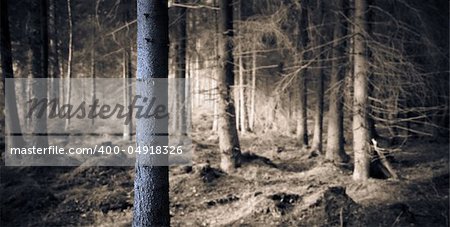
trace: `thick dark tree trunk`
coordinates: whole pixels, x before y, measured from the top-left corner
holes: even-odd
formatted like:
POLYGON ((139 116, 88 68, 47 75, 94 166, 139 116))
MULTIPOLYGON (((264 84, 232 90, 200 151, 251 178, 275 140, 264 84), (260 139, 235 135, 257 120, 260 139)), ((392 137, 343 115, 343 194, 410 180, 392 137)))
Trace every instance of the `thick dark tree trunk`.
MULTIPOLYGON (((297 124, 297 134, 299 141, 299 145, 305 148, 307 147, 309 142, 308 139, 307 113, 307 90, 306 69, 299 72, 298 77, 299 75, 299 89, 300 91, 298 116, 299 118, 297 124)), ((299 43, 300 51, 302 51, 300 62, 304 61, 308 57, 306 51, 309 42, 308 37, 308 30, 307 28, 309 23, 308 21, 307 0, 301 4, 301 17, 299 25, 299 39, 298 37, 299 43)))
MULTIPOLYGON (((168 15, 167 2, 163 0, 137 0, 137 44, 138 50, 137 81, 136 94, 145 97, 167 97, 167 88, 157 87, 152 81, 153 78, 168 78, 168 46, 169 42, 168 33, 168 15)), ((169 201, 169 185, 168 166, 148 166, 141 162, 147 157, 138 155, 137 156, 134 192, 135 190, 133 226, 170 226, 169 201)), ((155 139, 154 133, 168 132, 168 119, 158 119, 158 132, 155 132, 156 122, 155 118, 137 118, 136 139, 137 147, 152 146, 155 139)), ((167 108, 167 99, 164 104, 167 108)))
MULTIPOLYGON (((10 38, 9 25, 8 10, 7 1, 0 1, 1 19, 0 17, 1 23, 0 30, 1 35, 0 40, 1 56, 3 88, 3 91, 5 95, 6 83, 5 85, 6 79, 14 79, 12 61, 11 42, 10 38)), ((14 83, 8 83, 12 86, 12 91, 8 95, 8 99, 5 99, 5 114, 10 117, 3 126, 7 125, 9 129, 14 128, 13 132, 21 132, 21 128, 17 110, 16 97, 14 86, 14 83)), ((23 136, 19 135, 14 137, 10 136, 8 142, 11 147, 19 147, 24 144, 23 136)), ((4 130, 4 133, 9 133, 4 130)))
MULTIPOLYGON (((33 0, 30 5, 33 12, 31 13, 32 17, 31 21, 32 23, 31 27, 32 31, 31 37, 32 37, 31 49, 32 53, 32 75, 35 80, 33 83, 31 98, 36 98, 40 100, 47 98, 47 82, 46 78, 48 77, 48 44, 47 21, 47 0, 33 0)), ((43 113, 40 117, 38 111, 33 111, 31 117, 32 128, 35 133, 46 133, 47 121, 47 110, 45 107, 43 113)), ((33 142, 38 146, 44 147, 48 146, 48 141, 46 136, 36 136, 33 142)))
POLYGON ((322 23, 324 13, 322 13, 323 9, 323 0, 317 0, 317 6, 318 8, 317 13, 314 17, 317 24, 310 23, 310 27, 312 28, 312 32, 310 32, 310 38, 312 43, 315 50, 313 54, 317 61, 314 65, 316 68, 313 74, 317 79, 315 90, 316 96, 316 100, 314 108, 314 129, 312 142, 311 146, 311 150, 322 154, 322 149, 323 145, 322 141, 323 135, 323 121, 324 99, 324 73, 322 67, 322 61, 325 57, 323 53, 323 47, 318 47, 323 44, 323 39, 318 31, 317 32, 318 28, 313 28, 313 26, 316 26, 322 23))
MULTIPOLYGON (((51 58, 52 60, 52 77, 55 78, 60 78, 61 75, 59 57, 59 46, 58 25, 58 14, 57 1, 55 0, 50 0, 51 6, 51 13, 49 19, 49 28, 51 28, 51 45, 52 53, 53 57, 51 58)), ((59 87, 57 91, 55 92, 59 92, 59 87)))
POLYGON ((330 160, 336 163, 341 163, 347 161, 349 157, 345 154, 344 147, 344 131, 343 122, 344 118, 343 101, 343 82, 345 73, 345 62, 342 60, 344 57, 346 46, 346 42, 341 39, 346 36, 347 29, 346 21, 346 17, 343 10, 347 8, 346 0, 337 0, 335 3, 336 14, 335 18, 336 24, 334 28, 333 47, 333 59, 331 69, 330 92, 329 100, 328 123, 327 140, 326 155, 326 159, 330 160), (340 14, 344 13, 344 15, 340 14))
POLYGON ((354 34, 355 32, 354 43, 354 89, 353 112, 353 148, 355 155, 355 164, 353 175, 353 179, 356 181, 363 181, 369 179, 370 159, 369 151, 370 147, 369 134, 367 118, 368 88, 368 63, 366 42, 367 20, 366 22, 367 0, 355 0, 354 34))
POLYGON ((57 5, 56 7, 57 1, 55 0, 49 0, 49 21, 48 19, 49 37, 50 44, 49 46, 50 54, 49 62, 50 60, 49 69, 52 69, 49 73, 49 77, 51 77, 51 83, 49 95, 49 99, 58 99, 57 105, 60 106, 60 91, 59 93, 60 87, 60 77, 61 71, 60 73, 59 56, 59 47, 58 42, 59 40, 57 28, 57 5))
POLYGON ((221 167, 224 171, 229 172, 240 166, 240 158, 241 154, 236 126, 235 111, 234 101, 231 92, 231 88, 234 83, 233 60, 233 55, 232 51, 233 47, 233 8, 231 0, 220 0, 220 22, 219 26, 220 34, 220 41, 219 56, 221 57, 220 62, 220 66, 221 70, 218 76, 219 108, 219 146, 221 154, 221 167))

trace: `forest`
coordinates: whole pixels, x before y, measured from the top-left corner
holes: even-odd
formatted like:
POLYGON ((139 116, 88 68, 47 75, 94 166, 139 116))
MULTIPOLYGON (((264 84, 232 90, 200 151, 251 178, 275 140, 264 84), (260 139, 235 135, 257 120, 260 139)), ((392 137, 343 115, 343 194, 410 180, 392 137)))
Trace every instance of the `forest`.
POLYGON ((449 226, 449 2, 445 0, 93 0, 0 0, 2 97, 1 102, 0 226, 381 226, 449 226))

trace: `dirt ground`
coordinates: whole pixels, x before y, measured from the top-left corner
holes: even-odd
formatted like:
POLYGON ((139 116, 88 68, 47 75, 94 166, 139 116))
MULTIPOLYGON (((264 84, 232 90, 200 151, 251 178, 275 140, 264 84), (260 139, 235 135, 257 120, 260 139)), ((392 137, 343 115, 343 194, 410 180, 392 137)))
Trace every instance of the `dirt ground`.
MULTIPOLYGON (((372 179, 364 183, 354 183, 351 178, 352 165, 338 167, 324 161, 322 156, 312 157, 307 151, 299 150, 293 137, 281 136, 265 139, 260 135, 247 134, 241 138, 244 161, 242 168, 232 174, 225 174, 218 169, 219 159, 217 138, 196 132, 194 136, 194 158, 192 167, 184 166, 171 167, 170 171, 171 225, 176 226, 379 226, 449 226, 449 143, 440 143, 421 140, 410 141, 393 155, 392 165, 402 178, 400 180, 372 179)), ((132 218, 133 190, 133 179, 134 171, 132 167, 27 167, 17 168, 1 166, 1 226, 130 226, 132 218)))

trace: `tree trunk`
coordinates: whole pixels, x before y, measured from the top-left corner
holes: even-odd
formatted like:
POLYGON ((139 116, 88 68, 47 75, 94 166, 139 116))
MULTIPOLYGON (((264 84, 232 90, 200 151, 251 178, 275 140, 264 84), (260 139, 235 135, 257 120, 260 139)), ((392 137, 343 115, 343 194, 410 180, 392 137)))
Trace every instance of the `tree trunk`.
MULTIPOLYGON (((129 106, 132 101, 132 90, 130 80, 132 77, 131 46, 132 45, 128 38, 126 38, 122 41, 123 51, 123 71, 124 89, 123 93, 124 97, 124 105, 128 110, 127 117, 131 120, 124 125, 123 138, 126 140, 132 140, 132 127, 133 121, 132 123, 133 108, 129 106)), ((127 0, 122 2, 125 10, 123 14, 123 22, 128 24, 131 19, 130 13, 131 1, 127 0)), ((129 37, 129 30, 126 30, 125 37, 129 37)))
POLYGON ((344 131, 343 122, 344 118, 343 101, 343 83, 345 72, 345 63, 342 61, 346 47, 345 42, 341 40, 346 34, 346 16, 341 16, 342 11, 347 8, 345 4, 345 0, 338 0, 335 2, 336 8, 336 12, 335 21, 337 22, 334 28, 333 47, 333 59, 331 69, 330 92, 329 100, 328 123, 327 140, 326 155, 326 159, 330 160, 336 163, 346 162, 349 159, 344 150, 344 131))
POLYGON ((256 72, 257 62, 257 58, 256 47, 254 51, 252 54, 252 69, 251 90, 250 105, 249 124, 249 130, 252 132, 254 132, 255 111, 255 105, 256 85, 256 72))
POLYGON ((312 151, 317 151, 318 153, 322 153, 322 149, 323 127, 323 109, 324 101, 323 103, 324 91, 323 87, 324 85, 324 77, 323 73, 321 69, 317 69, 319 70, 316 70, 316 75, 318 76, 318 80, 316 86, 316 97, 317 99, 315 104, 314 121, 314 130, 312 143, 311 148, 312 151))
MULTIPOLYGON (((2 73, 3 87, 3 91, 5 95, 6 87, 6 79, 13 79, 14 77, 12 63, 11 42, 10 38, 9 25, 8 10, 7 1, 0 1, 1 19, 1 27, 0 25, 1 32, 0 41, 1 55, 2 73)), ((13 80, 12 83, 8 84, 12 86, 11 91, 8 95, 8 99, 5 99, 5 114, 9 117, 8 121, 4 122, 7 127, 13 132, 22 132, 18 115, 17 107, 16 103, 15 84, 13 80)), ((23 146, 25 142, 21 134, 17 136, 8 136, 8 141, 7 141, 10 145, 10 147, 18 147, 23 146)), ((8 132, 5 129, 4 133, 6 136, 8 132)))
MULTIPOLYGON (((167 88, 158 87, 150 81, 154 78, 168 78, 168 47, 169 43, 168 32, 168 15, 167 2, 159 0, 137 0, 137 43, 138 51, 137 78, 136 94, 145 97, 157 96, 166 98, 167 94, 161 94, 163 92, 167 92, 167 88), (156 93, 157 89, 161 93, 156 93)), ((146 156, 137 155, 134 190, 135 192, 133 226, 170 226, 169 201, 169 191, 168 166, 150 166, 144 165, 141 161, 146 159, 146 156)), ((137 118, 136 139, 137 147, 152 146, 155 139, 154 132, 155 134, 155 118, 137 118)), ((158 133, 168 131, 168 119, 158 119, 158 126, 165 127, 158 130, 158 133)), ((164 103, 167 108, 167 101, 164 103)))
MULTIPOLYGON (((195 90, 196 92, 195 105, 194 105, 197 109, 200 105, 201 101, 201 92, 202 94, 201 87, 200 69, 200 62, 199 55, 197 52, 195 59, 195 65, 194 69, 195 73, 195 90)), ((197 44, 195 45, 197 46, 197 44)), ((195 48, 197 49, 199 48, 195 48)))
MULTIPOLYGON (((92 15, 91 20, 93 24, 92 34, 91 41, 91 51, 90 55, 91 59, 90 58, 91 63, 91 67, 90 72, 92 81, 91 86, 91 93, 92 103, 94 103, 96 99, 96 61, 95 63, 96 51, 95 49, 96 45, 96 39, 95 41, 96 35, 96 26, 97 26, 94 21, 94 15, 93 17, 92 15)), ((91 120, 91 125, 94 125, 95 121, 95 120, 94 116, 91 120)))
MULTIPOLYGON (((73 52, 73 22, 72 11, 71 0, 67 0, 68 20, 69 41, 68 48, 67 72, 66 79, 66 105, 70 105, 71 91, 72 64, 73 52)), ((67 131, 68 130, 70 125, 70 118, 68 113, 67 116, 65 127, 67 131)))
MULTIPOLYGON (((124 105, 126 109, 130 103, 129 100, 128 89, 129 91, 128 84, 128 80, 129 82, 128 75, 128 66, 127 59, 128 61, 127 52, 124 48, 122 55, 122 68, 123 86, 123 105, 124 105)), ((130 138, 131 132, 130 128, 131 124, 129 123, 123 125, 123 139, 125 140, 129 140, 130 138)), ((124 121, 126 119, 125 117, 124 121)))
MULTIPOLYGON (((323 122, 323 117, 324 95, 324 74, 322 68, 322 63, 321 63, 324 58, 323 51, 323 47, 318 48, 323 44, 322 36, 316 31, 317 29, 312 29, 312 32, 310 34, 310 39, 313 45, 311 46, 316 48, 313 55, 317 58, 317 62, 314 64, 316 68, 314 71, 314 74, 317 78, 317 82, 315 90, 316 95, 316 99, 314 117, 314 130, 312 143, 311 150, 322 154, 323 122)), ((322 13, 323 7, 322 0, 318 0, 318 12, 316 16, 316 20, 319 24, 323 19, 324 14, 322 13)), ((316 26, 310 22, 310 27, 316 26)))
MULTIPOLYGON (((214 103, 213 108, 213 123, 212 128, 213 132, 217 132, 218 128, 218 123, 219 119, 218 112, 218 97, 217 76, 219 73, 219 38, 218 36, 219 32, 219 28, 218 13, 216 9, 214 12, 214 19, 215 31, 216 35, 214 37, 214 52, 215 56, 214 67, 214 74, 213 78, 214 82, 214 94, 213 99, 214 103)), ((217 0, 214 0, 213 3, 216 8, 217 6, 217 0)))
POLYGON ((220 0, 220 46, 219 55, 221 58, 221 70, 218 76, 219 108, 219 147, 221 154, 221 168, 226 172, 230 172, 240 166, 240 158, 241 154, 236 126, 234 101, 231 92, 231 88, 234 83, 233 60, 233 55, 232 51, 233 47, 233 21, 232 0, 220 0))
MULTIPOLYGON (((132 85, 133 72, 132 67, 132 53, 131 42, 127 47, 127 85, 126 83, 127 89, 128 105, 131 105, 133 96, 133 89, 131 85, 132 85)), ((129 120, 128 126, 128 130, 130 134, 129 140, 132 140, 133 128, 133 109, 135 109, 131 106, 129 106, 129 111, 128 111, 130 122, 129 120)))
POLYGON ((59 40, 57 28, 57 11, 56 4, 57 4, 56 0, 49 0, 49 28, 51 28, 49 36, 50 44, 51 56, 49 60, 51 60, 51 71, 50 75, 51 79, 51 83, 49 95, 49 99, 56 99, 59 101, 55 104, 59 107, 55 109, 59 112, 60 100, 60 96, 59 92, 60 88, 60 79, 55 79, 60 77, 59 55, 59 51, 58 40, 59 40))
MULTIPOLYGON (((247 128, 246 125, 246 110, 245 112, 246 107, 245 96, 244 94, 245 90, 244 70, 242 60, 243 60, 241 54, 239 57, 239 69, 240 67, 239 74, 239 101, 240 121, 240 125, 241 133, 243 133, 244 134, 247 128)), ((238 51, 241 52, 241 50, 238 51)))
MULTIPOLYGON (((186 18, 186 7, 178 7, 177 9, 176 40, 175 48, 176 52, 175 63, 176 69, 175 75, 177 87, 176 94, 177 117, 176 122, 178 122, 176 129, 175 129, 177 133, 185 134, 187 129, 186 121, 185 92, 184 80, 186 77, 186 47, 187 41, 186 18)), ((176 3, 185 4, 185 0, 176 0, 176 3)))
MULTIPOLYGON (((49 27, 51 27, 52 39, 52 50, 53 54, 52 71, 52 77, 55 78, 60 78, 61 76, 59 57, 59 43, 58 28, 57 30, 58 22, 57 24, 58 18, 58 14, 57 1, 55 0, 51 0, 52 5, 51 18, 49 27)), ((59 92, 59 87, 57 91, 55 92, 59 92)), ((57 94, 58 98, 59 94, 57 94)))
MULTIPOLYGON (((238 46, 239 58, 238 56, 239 75, 239 79, 238 77, 239 83, 238 91, 239 99, 239 117, 240 115, 239 121, 240 125, 239 127, 242 133, 244 134, 247 130, 247 120, 245 93, 245 76, 244 71, 245 71, 242 54, 242 43, 239 43, 238 46)), ((237 16, 238 24, 238 32, 241 33, 242 31, 241 27, 242 21, 242 0, 238 0, 238 10, 237 8, 238 14, 238 18, 237 16)))
POLYGON ((363 181, 369 178, 370 161, 369 148, 369 134, 367 118, 368 86, 368 65, 366 45, 365 40, 366 38, 364 34, 367 30, 367 24, 365 12, 367 11, 367 4, 366 0, 355 0, 355 9, 354 28, 355 32, 354 43, 354 82, 353 127, 353 148, 355 155, 355 165, 353 175, 353 179, 356 181, 363 181))
POLYGON ((232 86, 233 93, 234 97, 235 105, 235 122, 237 130, 239 131, 241 130, 240 125, 241 118, 240 103, 240 99, 239 92, 240 94, 239 86, 240 88, 239 78, 239 74, 238 72, 238 77, 234 79, 234 86, 232 86))
MULTIPOLYGON (((299 79, 300 94, 299 103, 299 112, 298 110, 299 118, 297 124, 297 134, 299 141, 300 146, 307 148, 309 142, 308 139, 307 112, 307 90, 306 69, 301 71, 298 73, 299 79)), ((299 25, 299 38, 298 38, 302 53, 301 58, 299 62, 301 62, 307 58, 306 49, 309 43, 308 36, 308 32, 307 28, 309 23, 308 21, 307 0, 301 6, 301 17, 299 25)))
MULTIPOLYGON (((34 11, 32 14, 32 36, 31 50, 32 52, 32 75, 34 80, 31 91, 31 99, 35 99, 41 100, 47 98, 47 82, 46 78, 48 77, 48 44, 47 21, 47 0, 33 0, 30 5, 34 11)), ((40 117, 37 110, 32 112, 31 119, 32 128, 34 133, 47 133, 47 108, 43 108, 43 113, 40 117)), ((46 136, 35 136, 33 142, 37 146, 44 147, 48 146, 48 141, 46 136)))

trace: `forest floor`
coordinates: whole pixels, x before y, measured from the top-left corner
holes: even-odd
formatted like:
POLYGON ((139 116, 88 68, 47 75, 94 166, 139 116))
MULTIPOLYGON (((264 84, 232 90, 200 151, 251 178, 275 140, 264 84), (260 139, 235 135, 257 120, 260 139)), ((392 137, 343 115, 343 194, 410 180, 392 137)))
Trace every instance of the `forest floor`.
MULTIPOLYGON (((381 179, 371 179, 364 183, 355 183, 351 177, 351 166, 337 167, 324 161, 322 156, 311 157, 309 152, 297 149, 295 138, 287 136, 268 136, 249 134, 241 137, 242 149, 244 153, 243 166, 234 173, 226 174, 218 170, 219 158, 217 137, 198 132, 193 134, 194 148, 194 165, 190 168, 185 166, 171 167, 170 171, 171 225, 176 226, 363 226, 449 226, 449 143, 440 143, 421 140, 410 141, 399 151, 394 154, 393 166, 400 176, 401 180, 381 179)), ((132 220, 133 186, 134 171, 132 167, 9 167, 1 166, 1 226, 129 226, 132 220)))

